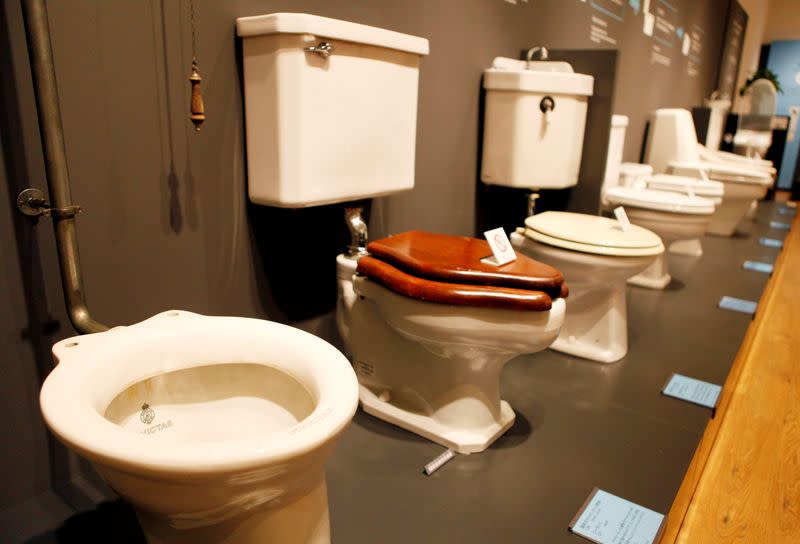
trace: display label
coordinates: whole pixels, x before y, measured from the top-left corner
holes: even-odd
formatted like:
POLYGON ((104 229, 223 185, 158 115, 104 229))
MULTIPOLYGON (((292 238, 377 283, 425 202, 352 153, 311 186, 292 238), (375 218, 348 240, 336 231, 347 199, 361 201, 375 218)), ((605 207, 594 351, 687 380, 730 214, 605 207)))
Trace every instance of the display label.
POLYGON ((691 378, 678 374, 673 374, 661 392, 665 395, 713 409, 716 405, 722 388, 718 385, 691 378))
POLYGON ((482 262, 499 266, 516 260, 516 255, 508 237, 502 227, 501 227, 484 232, 484 235, 489 244, 493 254, 493 258, 483 258, 482 262))
POLYGON ((769 274, 773 273, 774 265, 769 263, 754 261, 748 261, 743 262, 743 269, 750 270, 769 274))
POLYGON ((624 209, 624 207, 620 206, 613 210, 616 218, 620 224, 623 232, 629 231, 630 226, 630 222, 624 209))
POLYGON ((599 489, 595 488, 581 509, 576 515, 569 527, 570 531, 589 540, 598 544, 651 544, 659 537, 665 519, 664 515, 599 489))
POLYGON ((783 241, 776 239, 763 237, 759 239, 759 244, 766 247, 779 248, 783 248, 783 241))
POLYGON ((774 229, 783 230, 790 230, 791 226, 789 223, 774 221, 770 221, 770 225, 769 223, 770 228, 774 229))
POLYGON ((729 310, 750 314, 754 314, 757 307, 757 302, 728 296, 723 296, 718 305, 719 308, 729 310))

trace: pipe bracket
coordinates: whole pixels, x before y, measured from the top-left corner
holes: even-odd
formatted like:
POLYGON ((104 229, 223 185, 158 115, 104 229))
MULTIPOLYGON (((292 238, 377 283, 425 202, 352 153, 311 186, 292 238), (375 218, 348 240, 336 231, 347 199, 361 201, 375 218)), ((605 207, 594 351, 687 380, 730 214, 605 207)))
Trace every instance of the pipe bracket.
POLYGON ((43 192, 36 188, 30 187, 23 190, 18 194, 17 201, 17 208, 25 215, 35 217, 43 215, 48 217, 53 216, 63 218, 72 217, 81 212, 82 208, 76 205, 72 205, 61 208, 53 207, 46 198, 43 192))

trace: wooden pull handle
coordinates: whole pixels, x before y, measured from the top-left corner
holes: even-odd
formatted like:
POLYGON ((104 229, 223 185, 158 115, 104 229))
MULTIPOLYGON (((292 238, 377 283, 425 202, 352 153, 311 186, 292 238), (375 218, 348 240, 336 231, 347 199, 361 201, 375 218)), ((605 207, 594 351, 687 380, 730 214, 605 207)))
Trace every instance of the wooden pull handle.
POLYGON ((196 62, 195 64, 193 61, 192 72, 189 78, 191 85, 191 101, 190 105, 191 113, 190 118, 195 127, 196 132, 200 130, 200 126, 205 120, 204 106, 201 91, 201 83, 202 79, 197 70, 196 62))

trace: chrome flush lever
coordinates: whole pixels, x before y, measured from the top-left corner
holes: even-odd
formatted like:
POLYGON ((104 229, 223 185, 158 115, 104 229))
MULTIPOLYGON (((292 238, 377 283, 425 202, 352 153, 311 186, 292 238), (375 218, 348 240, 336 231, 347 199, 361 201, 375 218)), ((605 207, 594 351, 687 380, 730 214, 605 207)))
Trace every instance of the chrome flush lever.
POLYGON ((322 41, 315 46, 311 46, 304 48, 304 51, 317 54, 326 59, 333 53, 334 49, 333 45, 329 42, 322 41))

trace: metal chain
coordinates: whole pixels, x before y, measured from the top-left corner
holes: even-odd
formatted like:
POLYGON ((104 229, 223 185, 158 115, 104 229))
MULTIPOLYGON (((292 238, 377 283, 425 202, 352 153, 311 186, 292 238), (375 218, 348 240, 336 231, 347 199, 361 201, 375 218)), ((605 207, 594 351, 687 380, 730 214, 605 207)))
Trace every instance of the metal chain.
POLYGON ((195 17, 194 0, 189 0, 190 14, 190 22, 192 41, 192 59, 193 65, 196 65, 196 36, 195 17))

